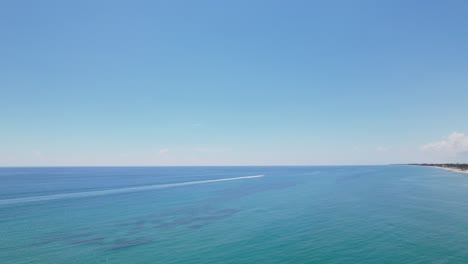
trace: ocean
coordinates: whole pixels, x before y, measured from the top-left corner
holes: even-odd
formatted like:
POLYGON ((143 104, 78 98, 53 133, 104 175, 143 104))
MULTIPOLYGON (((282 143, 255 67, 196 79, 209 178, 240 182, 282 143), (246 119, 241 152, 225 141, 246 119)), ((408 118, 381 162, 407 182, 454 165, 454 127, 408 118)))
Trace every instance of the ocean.
POLYGON ((279 166, 275 167, 62 167, 40 168, 0 168, 0 264, 39 263, 67 264, 74 263, 326 263, 468 263, 468 175, 429 167, 405 166, 279 166))

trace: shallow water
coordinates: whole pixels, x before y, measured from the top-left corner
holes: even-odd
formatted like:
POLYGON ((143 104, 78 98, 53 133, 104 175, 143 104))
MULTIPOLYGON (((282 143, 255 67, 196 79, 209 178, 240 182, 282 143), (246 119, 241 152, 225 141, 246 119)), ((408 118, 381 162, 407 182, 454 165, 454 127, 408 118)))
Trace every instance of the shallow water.
POLYGON ((158 167, 42 168, 0 168, 0 258, 3 263, 256 263, 468 263, 468 175, 426 167, 394 166, 331 166, 327 167, 158 167), (261 177, 221 181, 211 181, 253 175, 266 175, 261 177), (62 197, 54 200, 42 200, 37 197, 62 197), (172 188, 146 188, 170 184, 172 188), (99 193, 100 195, 79 195, 84 193, 99 193), (203 182, 199 184, 182 184, 188 182, 203 182), (124 189, 132 192, 115 191, 124 189))

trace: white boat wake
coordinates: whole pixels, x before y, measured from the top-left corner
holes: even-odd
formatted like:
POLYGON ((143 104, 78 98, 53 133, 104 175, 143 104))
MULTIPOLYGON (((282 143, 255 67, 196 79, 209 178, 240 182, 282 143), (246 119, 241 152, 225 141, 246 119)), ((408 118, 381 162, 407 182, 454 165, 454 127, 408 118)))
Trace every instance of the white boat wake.
POLYGON ((9 205, 13 204, 34 202, 54 200, 73 198, 89 197, 116 194, 135 192, 161 189, 178 187, 192 185, 212 183, 218 182, 239 180, 259 178, 265 175, 255 175, 253 176, 246 176, 231 178, 226 178, 209 180, 195 181, 176 183, 154 185, 150 185, 135 187, 122 188, 106 190, 83 192, 71 193, 59 194, 40 196, 17 198, 0 200, 0 205, 9 205))

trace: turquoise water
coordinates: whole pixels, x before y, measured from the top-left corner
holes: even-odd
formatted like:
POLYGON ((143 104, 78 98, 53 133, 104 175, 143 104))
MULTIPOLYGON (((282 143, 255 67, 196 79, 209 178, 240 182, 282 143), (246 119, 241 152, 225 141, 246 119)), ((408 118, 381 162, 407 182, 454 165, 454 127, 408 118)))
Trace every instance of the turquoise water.
POLYGON ((468 263, 468 175, 433 168, 402 166, 339 166, 335 167, 224 167, 42 168, 0 168, 0 263, 6 263, 260 263, 468 263), (234 178, 264 174, 264 177, 242 178, 229 181, 208 181, 218 179, 234 178), (174 183, 199 182, 195 184, 178 186, 174 183), (56 197, 50 200, 41 200, 45 197, 56 197))

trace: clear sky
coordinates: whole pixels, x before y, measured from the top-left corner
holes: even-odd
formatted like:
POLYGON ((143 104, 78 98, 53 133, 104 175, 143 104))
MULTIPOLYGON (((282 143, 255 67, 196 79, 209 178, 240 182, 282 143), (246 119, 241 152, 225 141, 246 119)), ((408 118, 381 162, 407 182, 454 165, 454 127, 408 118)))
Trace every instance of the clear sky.
POLYGON ((47 1, 4 0, 0 5, 0 166, 85 165, 290 165, 377 164, 408 162, 468 161, 468 1, 413 1, 409 0, 367 1, 257 1, 253 0, 217 1, 47 1))

